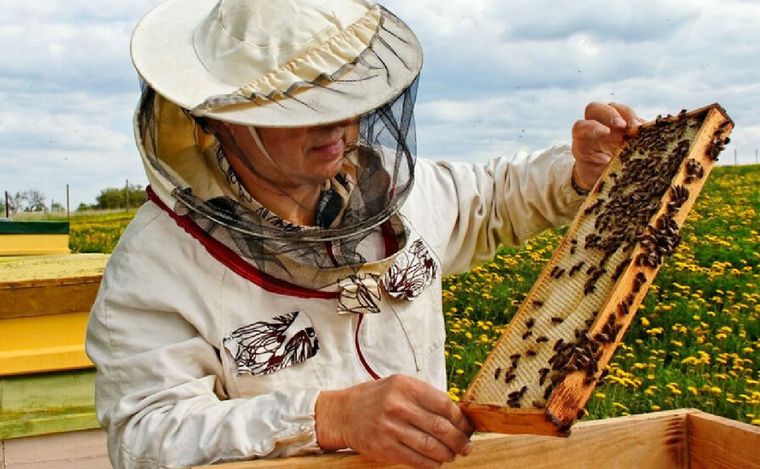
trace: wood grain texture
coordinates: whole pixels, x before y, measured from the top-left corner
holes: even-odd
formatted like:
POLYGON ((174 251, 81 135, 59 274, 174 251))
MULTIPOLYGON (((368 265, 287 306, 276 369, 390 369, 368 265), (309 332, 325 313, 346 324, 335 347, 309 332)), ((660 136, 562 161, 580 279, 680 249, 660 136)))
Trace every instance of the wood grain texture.
POLYGON ((37 280, 18 282, 9 282, 0 284, 0 319, 9 319, 73 313, 90 311, 100 286, 101 275, 60 279, 37 280))
POLYGON ((689 454, 692 469, 706 469, 710 468, 733 469, 760 469, 760 428, 747 424, 698 411, 692 411, 687 416, 687 427, 689 454))
MULTIPOLYGON (((530 435, 504 435, 490 434, 476 435, 473 439, 473 451, 469 456, 457 458, 453 463, 443 465, 448 468, 498 467, 584 469, 594 467, 613 467, 657 469, 685 469, 689 467, 686 429, 687 410, 678 410, 580 423, 575 427, 571 436, 567 438, 558 438, 530 435)), ((298 457, 276 460, 263 460, 224 464, 212 467, 223 469, 256 469, 283 468, 296 469, 316 467, 330 469, 365 468, 402 468, 403 466, 371 462, 353 453, 298 457)))
POLYGON ((468 411, 469 407, 489 405, 519 422, 528 421, 523 416, 543 407, 548 420, 555 423, 560 434, 567 431, 589 398, 601 373, 621 341, 661 264, 663 255, 659 250, 659 242, 670 243, 677 239, 677 232, 695 201, 714 163, 713 156, 734 126, 719 105, 710 106, 645 124, 612 161, 583 205, 559 246, 464 395, 462 407, 477 427, 507 433, 547 434, 543 420, 533 418, 536 428, 511 424, 509 417, 494 420, 493 413, 468 411), (647 207, 634 226, 628 217, 636 217, 624 204, 640 195, 647 207), (658 187, 644 194, 627 189, 629 175, 635 175, 639 187, 658 187), (606 236, 612 248, 588 247, 593 236, 606 236), (605 228, 600 213, 612 216, 613 224, 605 228), (645 257, 657 251, 658 260, 649 266, 645 257), (643 243, 648 235, 654 244, 657 249, 643 243), (653 168, 655 181, 646 176, 653 168), (693 178, 695 165, 701 175, 693 178), (621 244, 615 244, 617 239, 627 239, 621 244))
POLYGON ((509 412, 503 407, 488 405, 472 405, 462 408, 475 425, 475 430, 479 432, 489 432, 498 431, 502 433, 517 434, 529 433, 537 435, 554 436, 567 436, 567 434, 558 430, 557 426, 548 417, 543 410, 536 409, 532 412, 527 409, 521 413, 509 412))

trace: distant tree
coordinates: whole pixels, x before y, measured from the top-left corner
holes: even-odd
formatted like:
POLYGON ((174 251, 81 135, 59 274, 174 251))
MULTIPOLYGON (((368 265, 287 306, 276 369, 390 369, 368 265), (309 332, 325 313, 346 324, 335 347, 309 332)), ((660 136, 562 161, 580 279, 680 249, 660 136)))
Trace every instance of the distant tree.
POLYGON ((56 212, 60 212, 65 210, 65 208, 61 203, 57 202, 51 202, 50 209, 50 211, 56 212))
POLYGON ((20 211, 33 212, 46 211, 47 207, 45 203, 45 197, 43 193, 35 188, 23 191, 19 191, 10 197, 11 213, 16 213, 20 211))
POLYGON ((89 205, 82 202, 83 203, 80 203, 76 209, 77 212, 89 210, 93 207, 89 205))
POLYGON ((47 207, 45 201, 46 198, 42 192, 36 189, 31 189, 26 191, 25 190, 26 196, 27 204, 24 210, 27 211, 36 212, 47 211, 47 207))
POLYGON ((27 203, 26 196, 25 192, 18 191, 10 196, 10 210, 11 214, 13 214, 23 210, 27 203))
POLYGON ((96 203, 92 208, 103 209, 113 209, 126 208, 127 204, 127 196, 129 199, 129 207, 134 208, 143 204, 147 199, 147 194, 141 185, 129 185, 128 188, 108 188, 101 190, 100 194, 96 197, 96 203))

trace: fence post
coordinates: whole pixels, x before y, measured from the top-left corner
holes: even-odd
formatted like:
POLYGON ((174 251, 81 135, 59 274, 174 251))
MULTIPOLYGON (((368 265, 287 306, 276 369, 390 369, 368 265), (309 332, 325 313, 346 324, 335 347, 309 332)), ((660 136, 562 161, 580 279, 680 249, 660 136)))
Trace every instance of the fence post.
POLYGON ((125 191, 126 201, 126 211, 128 212, 130 207, 129 206, 129 187, 128 178, 126 181, 125 191))
POLYGON ((10 199, 8 191, 4 191, 5 193, 5 217, 8 218, 9 218, 10 203, 10 199))

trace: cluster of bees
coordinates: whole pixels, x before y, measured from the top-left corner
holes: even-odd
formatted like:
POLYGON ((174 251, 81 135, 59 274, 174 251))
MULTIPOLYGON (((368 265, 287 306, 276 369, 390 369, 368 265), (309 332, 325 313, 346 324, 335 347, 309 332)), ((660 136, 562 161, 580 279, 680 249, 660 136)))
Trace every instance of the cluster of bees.
MULTIPOLYGON (((510 367, 497 367, 493 376, 495 380, 520 387, 507 394, 507 407, 520 408, 531 384, 514 382, 520 361, 536 356, 542 343, 553 342, 552 354, 545 366, 537 369, 537 383, 543 392, 532 403, 532 407, 543 408, 553 391, 569 374, 581 371, 585 374, 583 385, 588 386, 601 383, 600 362, 605 346, 616 342, 628 323, 623 319, 631 310, 636 296, 649 280, 641 268, 656 269, 675 249, 680 241, 679 227, 673 216, 689 198, 690 192, 685 186, 704 177, 705 170, 697 160, 690 158, 684 163, 691 146, 690 131, 700 128, 708 112, 688 115, 683 110, 678 116, 657 117, 654 124, 641 128, 636 136, 628 139, 619 156, 620 169, 611 172, 595 188, 596 200, 584 210, 584 216, 593 218, 594 231, 580 239, 569 239, 569 255, 564 255, 564 268, 557 261, 548 276, 553 280, 584 275, 583 296, 595 294, 598 281, 608 274, 614 284, 633 263, 639 271, 633 277, 629 292, 609 315, 603 325, 595 327, 596 333, 591 337, 589 331, 600 311, 593 312, 585 322, 585 328, 574 328, 573 336, 553 340, 535 331, 536 318, 530 317, 525 322, 521 338, 528 348, 510 355, 510 367), (584 254, 571 267, 567 262, 582 246, 584 254), (672 185, 681 168, 686 168, 681 184, 672 185), (664 205, 665 209, 652 225, 652 219, 664 205), (639 249, 635 259, 631 255, 638 245, 639 249), (612 257, 620 260, 610 266, 612 257)), ((715 159, 728 140, 721 138, 721 125, 708 147, 708 157, 715 159)), ((559 326, 567 319, 556 312, 547 320, 551 326, 559 326)), ((544 301, 534 298, 531 305, 535 311, 544 306, 544 301)))

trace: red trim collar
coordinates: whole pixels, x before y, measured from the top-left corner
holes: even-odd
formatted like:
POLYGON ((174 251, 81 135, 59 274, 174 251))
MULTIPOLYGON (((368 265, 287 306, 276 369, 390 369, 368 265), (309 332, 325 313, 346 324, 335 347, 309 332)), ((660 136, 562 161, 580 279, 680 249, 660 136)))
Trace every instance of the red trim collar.
POLYGON ((150 186, 145 189, 149 199, 168 214, 175 222, 181 228, 202 244, 209 254, 237 274, 266 290, 273 293, 308 299, 314 298, 323 299, 335 299, 339 297, 339 292, 328 292, 304 288, 278 279, 260 271, 246 261, 240 256, 219 241, 210 236, 195 223, 190 217, 178 215, 159 199, 150 186))
MULTIPOLYGON (((273 293, 307 299, 336 299, 340 296, 339 292, 328 292, 301 287, 279 279, 262 272, 246 261, 240 256, 222 243, 209 235, 203 230, 188 216, 179 215, 166 205, 155 193, 149 185, 146 190, 149 199, 171 217, 178 226, 202 244, 210 255, 237 274, 264 289, 273 293)), ((386 250, 386 257, 394 253, 399 248, 394 233, 387 220, 382 226, 386 250)))

